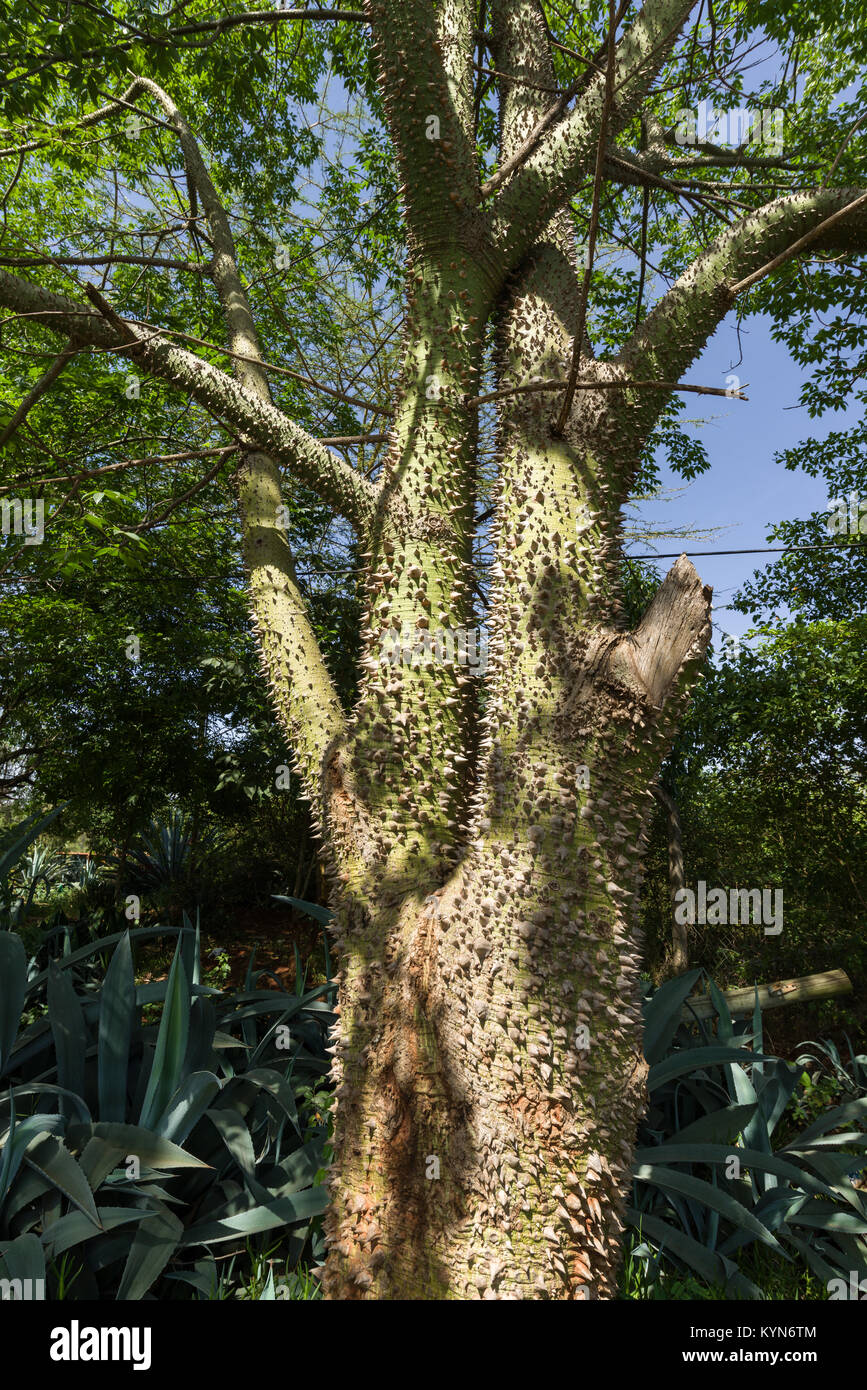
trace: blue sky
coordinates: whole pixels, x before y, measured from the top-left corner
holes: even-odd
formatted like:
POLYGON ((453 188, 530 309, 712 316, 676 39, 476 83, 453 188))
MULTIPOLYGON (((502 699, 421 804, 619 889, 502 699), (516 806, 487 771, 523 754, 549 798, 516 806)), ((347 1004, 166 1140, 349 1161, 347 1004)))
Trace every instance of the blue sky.
MULTIPOLYGON (((708 419, 708 423, 692 427, 704 441, 712 467, 688 486, 665 466, 661 469, 663 486, 685 489, 668 500, 640 504, 637 517, 661 525, 728 528, 705 540, 655 541, 654 548, 662 552, 724 550, 766 546, 769 525, 786 518, 806 517, 827 506, 828 494, 825 481, 787 470, 774 455, 808 437, 824 438, 828 433, 858 420, 862 406, 856 401, 852 409, 811 420, 798 402, 805 371, 791 359, 786 347, 771 340, 769 319, 757 317, 742 321, 739 345, 733 316, 722 325, 684 379, 701 384, 726 387, 725 376, 735 370, 750 401, 745 402, 714 397, 689 397, 688 416, 708 419), (735 368, 742 351, 744 360, 735 368)), ((696 556, 693 562, 704 581, 714 587, 714 605, 723 605, 752 573, 779 558, 775 555, 696 556)), ((722 631, 741 636, 751 624, 748 615, 721 611, 713 614, 722 631)), ((648 548, 639 541, 628 546, 632 553, 647 553, 648 548)), ((659 562, 662 574, 674 562, 659 562)))

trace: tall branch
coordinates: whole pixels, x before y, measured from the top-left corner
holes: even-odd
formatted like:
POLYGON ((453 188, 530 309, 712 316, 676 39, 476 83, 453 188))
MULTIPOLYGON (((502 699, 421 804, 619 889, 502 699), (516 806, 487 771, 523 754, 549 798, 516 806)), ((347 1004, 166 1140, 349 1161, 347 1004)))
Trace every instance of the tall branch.
MULTIPOLYGON (((299 770, 312 798, 317 801, 321 793, 324 755, 346 723, 337 691, 326 665, 296 579, 291 553, 280 517, 281 495, 280 475, 274 456, 266 450, 249 451, 236 476, 241 521, 244 562, 249 571, 253 613, 276 707, 293 744, 299 770)), ((234 370, 244 389, 265 405, 271 406, 269 385, 253 315, 240 275, 230 224, 190 127, 171 98, 152 80, 140 77, 137 85, 157 99, 178 137, 190 181, 196 187, 213 242, 212 276, 223 306, 229 350, 234 354, 234 370)))
MULTIPOLYGON (((387 119, 399 166, 407 222, 415 241, 422 243, 441 234, 444 228, 455 228, 462 212, 478 201, 478 174, 471 129, 465 124, 467 96, 462 54, 450 43, 444 47, 436 12, 429 0, 366 0, 366 9, 372 26, 387 119)), ((468 46, 465 60, 468 65, 472 55, 472 31, 463 23, 459 42, 468 46)), ((460 15, 466 0, 448 0, 447 7, 460 15)))
MULTIPOLYGON (((554 212, 563 205, 591 166, 598 146, 600 124, 605 103, 606 73, 595 74, 570 113, 564 114, 558 101, 555 117, 498 194, 489 213, 500 253, 509 269, 516 268, 554 212)), ((612 137, 625 128, 637 113, 652 83, 664 64, 696 0, 649 0, 617 46, 614 73, 614 100, 610 127, 612 137)))
POLYGON ((571 410, 579 371, 599 220, 601 194, 604 172, 608 127, 613 101, 616 17, 614 0, 609 0, 609 27, 604 99, 600 122, 588 234, 587 253, 579 306, 578 328, 574 337, 570 369, 565 392, 555 426, 555 434, 562 435, 571 410))
POLYGON ((0 435, 0 449, 4 446, 24 421, 31 409, 50 388, 77 352, 77 348, 71 345, 66 350, 58 355, 23 399, 0 435))
MULTIPOLYGON (((746 216, 719 235, 660 300, 614 361, 631 378, 646 380, 677 380, 692 364, 742 292, 794 256, 811 250, 867 252, 867 193, 851 188, 794 193, 780 198, 746 216)), ((665 404, 651 393, 642 393, 632 408, 642 437, 648 436, 665 404)))

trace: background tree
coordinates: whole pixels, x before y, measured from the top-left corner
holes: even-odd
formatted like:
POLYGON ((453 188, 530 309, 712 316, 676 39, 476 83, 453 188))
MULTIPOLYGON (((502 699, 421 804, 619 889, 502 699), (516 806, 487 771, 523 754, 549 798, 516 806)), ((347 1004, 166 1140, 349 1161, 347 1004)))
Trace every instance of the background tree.
MULTIPOLYGON (((610 1297, 615 1289, 622 1207, 645 1078, 637 984, 642 949, 636 914, 652 782, 675 733, 709 638, 710 592, 684 557, 673 566, 639 623, 628 627, 622 599, 621 508, 646 480, 648 448, 677 417, 670 400, 698 385, 681 379, 727 313, 772 303, 771 282, 791 284, 801 257, 822 257, 822 291, 857 314, 859 293, 846 260, 864 250, 867 218, 859 171, 862 48, 854 4, 796 14, 777 4, 697 6, 688 0, 586 4, 565 16, 537 1, 369 0, 363 10, 204 14, 204 6, 66 8, 56 24, 11 5, 16 57, 7 87, 9 206, 0 290, 13 354, 57 344, 167 389, 202 447, 234 447, 231 472, 252 609, 272 696, 321 832, 341 961, 340 1033, 334 1045, 337 1110, 325 1291, 336 1297, 610 1297), (377 339, 388 405, 370 394, 368 364, 351 392, 282 365, 304 353, 278 300, 295 285, 269 199, 291 199, 311 145, 287 93, 316 107, 328 62, 350 92, 364 94, 369 124, 344 168, 332 159, 318 202, 364 212, 381 243, 359 242, 352 270, 369 287, 371 311, 392 305, 398 285, 405 314, 399 352, 377 339), (348 708, 317 638, 281 514, 286 489, 311 491, 355 533, 363 611, 358 699, 348 708), (785 151, 677 142, 681 110, 705 98, 744 103, 746 61, 765 31, 778 61, 749 100, 787 109, 785 151), (484 682, 459 660, 382 661, 405 623, 418 647, 471 630, 483 615, 491 642, 484 682), (354 413, 352 434, 388 434, 372 460, 329 445, 310 401, 335 392, 354 413), (11 197, 43 182, 46 160, 58 189, 50 246, 38 245, 11 197), (596 269, 596 249, 608 240, 637 252, 632 275, 596 269), (72 168, 94 204, 64 222, 59 193, 72 168), (494 458, 484 453, 490 403, 497 406, 494 458), (74 281, 80 266, 101 269, 101 287, 74 281)), ((304 261, 323 250, 317 227, 302 239, 304 261)), ((54 348, 42 393, 64 379, 54 348)), ((796 292, 804 314, 815 308, 810 282, 796 292)), ((844 326, 835 339, 841 358, 855 341, 844 326)))

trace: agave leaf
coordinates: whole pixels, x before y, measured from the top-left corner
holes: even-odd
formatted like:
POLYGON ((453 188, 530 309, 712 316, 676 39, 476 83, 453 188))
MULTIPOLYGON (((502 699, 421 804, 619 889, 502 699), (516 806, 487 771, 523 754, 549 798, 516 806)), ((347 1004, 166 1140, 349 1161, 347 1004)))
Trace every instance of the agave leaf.
MULTIPOLYGON (((757 1102, 757 1111, 744 1130, 744 1142, 748 1147, 770 1153, 771 1147, 766 1120, 762 1112, 760 1100, 750 1076, 744 1068, 735 1063, 726 1068, 732 1089, 739 1103, 746 1104, 757 1102)), ((764 1190, 762 1185, 758 1184, 760 1191, 764 1190)))
POLYGON ((85 1144, 79 1161, 95 1190, 107 1175, 131 1156, 137 1157, 142 1167, 156 1169, 206 1168, 210 1166, 167 1139, 139 1126, 101 1122, 90 1126, 70 1129, 70 1143, 85 1144))
POLYGON ((751 1105, 733 1105, 708 1112, 683 1128, 676 1131, 676 1143, 722 1143, 726 1141, 733 1142, 743 1131, 744 1127, 755 1112, 756 1104, 751 1105))
POLYGON ((71 1155, 60 1140, 51 1135, 45 1135, 29 1147, 24 1156, 25 1163, 46 1179, 77 1207, 99 1228, 99 1222, 92 1192, 85 1175, 75 1158, 71 1155))
MULTIPOLYGON (((61 962, 55 962, 64 970, 106 950, 109 946, 114 946, 128 934, 137 941, 141 941, 165 935, 177 935, 181 929, 170 926, 158 926, 151 928, 138 928, 132 931, 127 930, 100 938, 74 951, 61 962)), ((28 995, 36 988, 47 982, 48 974, 47 969, 27 982, 28 995)))
POLYGON ((206 1071, 197 1071, 188 1076, 171 1098, 156 1128, 158 1134, 179 1144, 184 1142, 220 1090, 220 1082, 213 1073, 206 1071))
POLYGON ((269 1270, 268 1277, 262 1291, 259 1296, 259 1300, 272 1301, 276 1300, 276 1295, 273 1271, 273 1265, 269 1265, 269 1270))
POLYGON ((3 1176, 4 1184, 0 1189, 0 1201, 4 1201, 11 1188, 29 1145, 37 1140, 40 1136, 58 1132, 62 1134, 66 1123, 63 1116, 42 1114, 26 1117, 15 1122, 4 1146, 3 1176))
POLYGON ((807 1152, 801 1156, 803 1162, 833 1188, 836 1196, 862 1214, 867 1206, 861 1192, 853 1187, 847 1175, 854 1171, 863 1171, 867 1164, 867 1157, 857 1158, 850 1154, 825 1151, 821 1152, 807 1152))
MULTIPOLYGON (((80 1097, 85 1093, 85 1056, 88 1044, 87 1028, 79 999, 69 976, 62 973, 53 962, 49 972, 47 992, 48 1013, 55 1049, 58 1086, 80 1097)), ((68 1103, 64 1100, 64 1109, 69 1109, 68 1103)))
POLYGON ((190 1072, 208 1070, 213 1056, 216 1027, 216 1012, 212 1000, 204 997, 196 997, 193 1002, 190 1011, 190 1024, 187 1063, 190 1072))
POLYGON ((188 915, 184 912, 183 916, 184 928, 180 933, 178 945, 181 952, 187 979, 191 984, 195 984, 197 947, 197 940, 195 931, 188 915))
POLYGON ((742 1168, 752 1170, 757 1169, 786 1179, 799 1187, 803 1186, 807 1191, 832 1197, 834 1193, 825 1183, 815 1178, 796 1165, 761 1150, 710 1143, 684 1143, 679 1135, 672 1143, 636 1150, 635 1163, 688 1163, 726 1164, 732 1156, 737 1158, 742 1168))
POLYGON ((812 1271, 822 1280, 826 1287, 831 1280, 843 1277, 848 1279, 850 1268, 836 1267, 823 1257, 812 1242, 798 1238, 792 1233, 787 1233, 787 1238, 801 1254, 812 1271))
POLYGON ((827 1111, 805 1130, 787 1147, 791 1148, 797 1145, 803 1145, 812 1141, 843 1124, 847 1124, 854 1120, 867 1118, 867 1097, 863 1097, 827 1111))
MULTIPOLYGON (((83 1213, 75 1210, 62 1217, 43 1232, 41 1239, 47 1255, 54 1259, 66 1250, 97 1237, 102 1240, 103 1236, 83 1213)), ((108 1232, 120 1225, 151 1220, 154 1214, 137 1208, 100 1206, 97 1210, 102 1232, 108 1232)))
POLYGON ((766 1069, 764 1083, 759 1089, 758 1095, 759 1105, 765 1119, 767 1136, 772 1135, 799 1083, 798 1068, 789 1066, 784 1062, 778 1061, 777 1067, 766 1069))
POLYGON ((839 1231, 857 1235, 867 1234, 867 1218, 850 1211, 844 1211, 830 1203, 814 1201, 800 1211, 787 1217, 789 1225, 805 1226, 825 1231, 839 1231))
POLYGON ((701 970, 692 970, 665 983, 657 989, 646 1003, 644 1010, 644 1056, 652 1064, 659 1061, 666 1053, 680 1024, 680 1016, 684 1002, 701 975, 701 970))
POLYGON ((7 849, 0 854, 0 883, 2 883, 32 842, 54 821, 69 804, 65 802, 41 818, 38 812, 16 826, 16 838, 7 849))
POLYGON ((3 1253, 3 1258, 8 1278, 35 1281, 39 1280, 44 1281, 46 1277, 44 1250, 39 1237, 30 1232, 19 1236, 7 1245, 3 1253))
POLYGON ((633 1168, 633 1176, 639 1181, 654 1184, 664 1191, 678 1193, 698 1201, 712 1210, 717 1210, 727 1220, 737 1227, 743 1228, 781 1254, 785 1254, 776 1239, 763 1223, 757 1220, 743 1204, 719 1188, 703 1180, 661 1165, 644 1163, 633 1168))
POLYGON ((717 1037, 723 1041, 728 1042, 733 1036, 733 1030, 732 1017, 725 997, 713 980, 708 977, 708 990, 709 996, 718 1016, 717 1037))
POLYGON ((195 1226, 187 1231, 183 1240, 183 1246, 211 1244, 295 1223, 322 1214, 328 1205, 328 1196, 323 1186, 308 1188, 302 1192, 223 1217, 217 1214, 212 1215, 212 1219, 195 1226))
POLYGON ((280 1108, 280 1112, 297 1125, 297 1110, 294 1092, 284 1077, 272 1069, 258 1068, 247 1072, 229 1082, 224 1089, 222 1103, 233 1105, 241 1114, 246 1114, 256 1101, 259 1091, 262 1090, 272 1096, 280 1108))
POLYGON ((192 1270, 167 1272, 164 1278, 172 1280, 178 1280, 189 1284, 196 1289, 207 1300, 215 1299, 219 1281, 217 1273, 216 1262, 211 1258, 206 1258, 196 1262, 192 1270))
POLYGON ((130 938, 128 930, 115 947, 100 993, 98 1032, 98 1079, 99 1113, 101 1121, 123 1123, 126 1118, 128 1061, 136 1014, 134 972, 130 938))
POLYGON ((27 964, 25 948, 19 936, 9 931, 0 931, 0 1031, 0 1077, 5 1072, 16 1040, 27 988, 27 964))
POLYGON ((288 904, 298 910, 312 917, 326 926, 334 919, 334 913, 328 909, 290 896, 278 895, 270 895, 277 900, 288 904))
MULTIPOLYGON (((72 1092, 51 1083, 31 1082, 15 1086, 14 1091, 16 1096, 35 1095, 53 1095, 67 1099, 70 1103, 70 1108, 77 1108, 80 1117, 85 1123, 89 1123, 91 1119, 90 1111, 81 1097, 72 1092)), ((49 1116, 43 1114, 33 1118, 40 1118, 44 1120, 50 1118, 57 1121, 57 1129, 62 1133, 67 1121, 65 1117, 59 1115, 49 1116)), ((0 1109, 4 1108, 9 1102, 11 1092, 0 1096, 0 1109)), ((55 1132, 53 1127, 45 1126, 50 1129, 55 1132)))
POLYGON ((274 1197, 286 1196, 311 1184, 316 1174, 322 1166, 322 1142, 315 1138, 282 1160, 271 1171, 261 1173, 263 1180, 267 1178, 274 1197))
POLYGON ((867 1134, 861 1129, 841 1132, 821 1137, 813 1137, 808 1143, 804 1143, 803 1139, 794 1141, 781 1151, 804 1155, 825 1151, 834 1152, 840 1151, 844 1145, 863 1147, 867 1144, 867 1134))
POLYGON ((230 1154, 246 1178, 255 1180, 255 1156, 249 1130, 239 1115, 228 1108, 220 1106, 214 1106, 204 1112, 204 1117, 213 1123, 230 1154))
POLYGON ((172 963, 152 1067, 139 1119, 141 1127, 155 1129, 172 1096, 183 1079, 189 1032, 190 989, 184 966, 179 941, 172 963))
MULTIPOLYGON (((750 1051, 722 1045, 711 1045, 679 1050, 650 1067, 647 1079, 648 1090, 652 1091, 676 1077, 693 1072, 705 1067, 743 1061, 753 1062, 757 1055, 750 1051)), ((742 1101, 738 1096, 740 1103, 750 1103, 756 1100, 754 1092, 752 1096, 742 1101)))
POLYGON ((655 1241, 663 1252, 667 1248, 712 1286, 729 1288, 747 1298, 760 1299, 764 1297, 760 1289, 748 1279, 739 1273, 734 1265, 722 1255, 712 1251, 657 1216, 628 1207, 626 1211, 626 1219, 644 1235, 655 1241))
POLYGON ((0 1207, 2 1205, 8 1185, 11 1180, 9 1176, 14 1150, 13 1142, 15 1137, 16 1117, 14 1098, 14 1090, 10 1089, 9 1095, 10 1113, 10 1119, 8 1131, 6 1136, 0 1161, 0 1207))
POLYGON ((162 1272, 176 1250, 183 1231, 183 1223, 162 1203, 158 1203, 155 1217, 139 1227, 135 1234, 123 1272, 117 1294, 117 1301, 130 1301, 142 1299, 162 1272))

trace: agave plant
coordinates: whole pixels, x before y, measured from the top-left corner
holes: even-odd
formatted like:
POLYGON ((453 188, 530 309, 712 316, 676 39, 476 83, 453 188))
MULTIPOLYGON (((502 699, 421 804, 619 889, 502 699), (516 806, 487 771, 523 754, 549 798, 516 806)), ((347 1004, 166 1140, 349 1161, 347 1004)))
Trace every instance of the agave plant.
POLYGON ((12 929, 17 925, 28 909, 35 893, 36 883, 32 881, 28 898, 22 898, 15 884, 15 868, 28 850, 49 825, 57 818, 68 803, 64 804, 43 815, 36 813, 6 830, 0 839, 0 930, 12 929))
POLYGON ((0 1277, 46 1279, 56 1295, 58 1262, 73 1256, 77 1267, 70 1297, 136 1299, 191 1287, 193 1296, 208 1296, 217 1283, 214 1249, 226 1254, 260 1232, 287 1229, 290 1265, 309 1247, 314 1261, 320 1257, 320 1238, 311 1224, 325 1206, 324 1189, 315 1181, 327 1159, 328 1120, 299 1108, 298 1097, 327 1074, 326 1034, 333 1021, 331 982, 301 993, 261 987, 251 958, 244 990, 230 995, 201 984, 200 932, 186 919, 183 929, 141 928, 88 944, 34 973, 14 932, 0 937, 0 1089, 0 1277), (179 938, 167 981, 135 984, 132 944, 169 932, 179 938), (87 966, 97 953, 112 951, 105 978, 96 990, 81 983, 87 966), (20 1016, 43 991, 48 1012, 19 1031, 20 1016), (162 1003, 160 1023, 143 1027, 142 1007, 162 1003))
POLYGON ((126 859, 126 870, 134 884, 145 891, 158 892, 172 891, 185 884, 196 866, 215 846, 215 837, 208 833, 194 841, 192 819, 182 812, 174 810, 164 823, 154 819, 150 821, 148 828, 140 837, 140 842, 131 849, 126 859))
POLYGON ((721 992, 709 978, 706 984, 716 1013, 716 1036, 697 1018, 700 1039, 680 1019, 689 994, 703 972, 695 970, 668 982, 645 1000, 645 1047, 650 1105, 641 1130, 634 1171, 634 1200, 627 1217, 645 1244, 731 1294, 761 1299, 762 1291, 739 1271, 734 1256, 757 1240, 788 1261, 799 1256, 826 1285, 832 1279, 867 1276, 867 1203, 852 1181, 867 1165, 867 1089, 864 1084, 866 1059, 853 1057, 853 1099, 830 1109, 787 1143, 775 1143, 775 1132, 802 1084, 803 1069, 762 1053, 763 1029, 758 999, 751 1021, 734 1022, 721 992))

